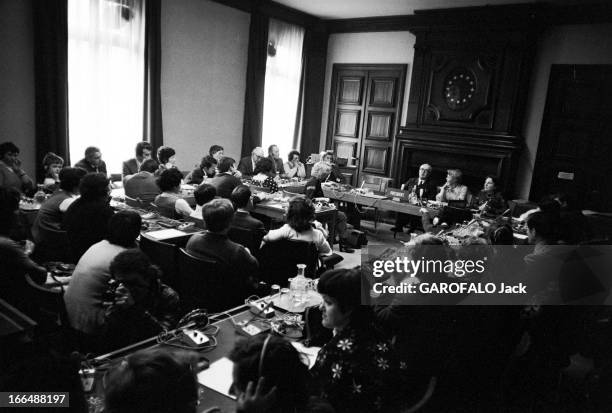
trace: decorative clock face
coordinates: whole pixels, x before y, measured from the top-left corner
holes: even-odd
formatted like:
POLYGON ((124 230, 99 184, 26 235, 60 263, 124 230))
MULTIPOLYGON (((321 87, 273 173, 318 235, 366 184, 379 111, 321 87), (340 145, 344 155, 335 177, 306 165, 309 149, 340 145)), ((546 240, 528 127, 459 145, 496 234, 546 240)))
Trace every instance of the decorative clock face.
POLYGON ((457 68, 448 75, 444 83, 444 95, 447 106, 452 110, 459 111, 468 107, 472 101, 476 91, 476 80, 474 75, 468 70, 464 68, 457 68))

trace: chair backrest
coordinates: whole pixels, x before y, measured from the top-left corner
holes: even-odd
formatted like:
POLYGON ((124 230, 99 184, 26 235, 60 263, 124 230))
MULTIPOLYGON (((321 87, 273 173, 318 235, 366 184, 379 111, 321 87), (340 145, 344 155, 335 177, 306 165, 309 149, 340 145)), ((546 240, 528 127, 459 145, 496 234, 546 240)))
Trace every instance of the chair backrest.
POLYGON ((63 288, 54 289, 43 287, 34 282, 29 275, 26 275, 27 290, 26 294, 30 303, 32 303, 36 306, 36 310, 34 314, 28 314, 44 328, 65 327, 69 326, 63 295, 64 295, 63 288))
POLYGON ((196 308, 204 308, 211 312, 223 311, 244 303, 244 299, 248 297, 247 274, 239 274, 234 270, 215 261, 202 258, 188 253, 185 249, 181 248, 178 253, 178 273, 176 285, 176 289, 179 294, 184 311, 190 311, 196 308))
POLYGON ((58 261, 66 263, 73 263, 72 254, 70 254, 70 245, 66 231, 59 230, 55 230, 48 228, 40 228, 39 230, 41 242, 37 243, 34 253, 34 257, 36 261, 42 263, 50 261, 58 261))
POLYGON ((143 234, 141 235, 139 244, 140 248, 149 258, 151 262, 160 267, 163 272, 162 281, 170 286, 174 287, 176 282, 177 270, 176 268, 178 248, 176 245, 155 240, 143 234))
POLYGON ((393 178, 375 176, 371 175, 364 175, 363 179, 364 183, 363 184, 363 188, 371 189, 377 191, 384 192, 388 187, 392 186, 393 178))
POLYGON ((297 264, 307 264, 306 277, 314 277, 316 273, 318 264, 318 254, 315 244, 310 242, 294 240, 281 240, 267 243, 259 250, 258 256, 262 278, 270 284, 277 284, 283 286, 288 286, 288 278, 294 277, 297 273, 297 264))
POLYGON ((132 198, 128 196, 125 196, 125 203, 129 206, 146 210, 150 210, 151 208, 151 200, 155 198, 154 197, 149 199, 142 200, 139 196, 139 198, 132 198))
POLYGON ((248 248, 251 253, 254 254, 258 251, 264 234, 264 230, 252 230, 244 228, 238 227, 230 227, 228 234, 229 239, 248 248))

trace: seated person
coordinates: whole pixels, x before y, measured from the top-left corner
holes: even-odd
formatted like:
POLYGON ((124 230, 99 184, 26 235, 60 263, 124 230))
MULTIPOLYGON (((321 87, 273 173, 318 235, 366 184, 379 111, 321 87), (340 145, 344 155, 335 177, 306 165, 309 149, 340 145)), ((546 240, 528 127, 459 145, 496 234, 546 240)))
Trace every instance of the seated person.
POLYGON ((156 160, 152 159, 148 159, 141 162, 138 173, 124 177, 124 190, 127 197, 138 200, 144 203, 151 203, 160 192, 160 188, 157 184, 157 177, 154 175, 159 166, 156 160))
POLYGON ((186 352, 173 352, 169 349, 160 347, 141 350, 130 355, 113 366, 105 377, 104 396, 104 411, 108 413, 196 413, 198 401, 198 384, 196 376, 196 369, 192 360, 188 358, 186 352))
POLYGON ((62 231, 62 226, 63 216, 69 207, 79 196, 79 186, 82 179, 87 172, 80 168, 65 167, 59 173, 59 178, 60 182, 58 190, 42 204, 31 230, 35 244, 44 244, 46 241, 46 231, 62 231))
POLYGON ((206 233, 193 235, 189 240, 186 246, 187 252, 196 256, 206 259, 210 259, 229 267, 237 269, 241 274, 250 275, 255 274, 258 268, 258 262, 245 247, 228 239, 227 235, 234 215, 234 210, 230 201, 226 199, 215 199, 203 206, 203 216, 207 229, 206 233))
POLYGON ((250 156, 246 156, 240 159, 238 166, 238 169, 242 174, 245 178, 253 176, 256 165, 259 160, 265 157, 264 150, 260 147, 255 147, 252 151, 250 156))
POLYGON ((234 176, 235 168, 235 159, 228 157, 224 157, 219 160, 217 167, 218 172, 208 183, 215 187, 217 194, 220 197, 229 199, 233 190, 236 186, 241 185, 240 179, 234 176))
POLYGON ((44 175, 45 173, 43 184, 44 190, 49 193, 52 193, 60 187, 59 183, 60 181, 59 174, 64 164, 64 159, 52 152, 48 152, 44 157, 42 162, 43 164, 44 175))
POLYGON ((85 169, 89 173, 103 173, 106 177, 107 173, 107 168, 105 163, 102 159, 102 155, 100 149, 94 146, 86 147, 85 154, 84 152, 85 157, 75 164, 74 167, 85 169))
POLYGON ((466 185, 461 185, 461 181, 462 173, 459 169, 449 169, 447 172, 446 183, 440 188, 440 192, 436 196, 436 200, 440 202, 457 201, 466 201, 468 193, 468 189, 466 185))
POLYGON ((11 142, 5 142, 0 145, 0 187, 13 188, 22 193, 32 193, 35 188, 34 182, 32 180, 21 168, 21 162, 18 156, 20 152, 18 147, 11 142))
MULTIPOLYGON (((324 196, 321 185, 321 182, 327 179, 332 170, 331 166, 325 162, 318 162, 313 167, 311 173, 311 178, 307 181, 305 189, 305 194, 308 199, 312 199, 322 197, 324 196)), ((351 253, 355 250, 346 245, 347 229, 347 215, 342 211, 338 211, 335 230, 339 237, 339 245, 340 251, 351 253)))
POLYGON ((185 177, 185 182, 188 184, 194 184, 198 185, 208 181, 215 176, 218 162, 214 157, 208 155, 203 157, 200 163, 199 167, 196 168, 185 177))
POLYGON ((157 160, 159 164, 158 170, 155 173, 156 176, 160 176, 163 171, 170 169, 176 169, 176 153, 174 149, 170 147, 166 146, 160 146, 157 151, 157 160))
POLYGON ((13 187, 0 187, 0 261, 2 269, 0 273, 0 297, 23 311, 30 312, 33 303, 28 302, 26 294, 27 285, 25 275, 29 274, 33 281, 41 284, 46 281, 47 273, 45 268, 39 266, 26 255, 23 248, 9 237, 9 233, 16 224, 20 198, 20 193, 13 187))
POLYGON ((246 185, 239 185, 233 190, 230 198, 235 209, 235 211, 231 227, 236 227, 251 230, 260 231, 264 232, 264 224, 259 220, 252 217, 247 209, 246 210, 251 198, 251 193, 250 188, 246 185))
POLYGON ((69 321, 72 327, 81 333, 98 336, 104 333, 105 315, 105 294, 108 289, 108 283, 110 279, 110 263, 118 254, 128 249, 136 247, 136 239, 140 234, 141 218, 136 212, 126 210, 115 213, 107 224, 108 230, 108 237, 90 247, 77 263, 68 287, 64 296, 65 303, 69 321))
POLYGON ((258 161, 254 171, 255 175, 253 176, 252 181, 256 184, 266 188, 269 188, 271 193, 278 192, 278 186, 275 180, 276 175, 274 171, 274 165, 270 158, 263 158, 258 161))
POLYGON ((237 396, 236 412, 315 412, 324 413, 333 411, 329 405, 323 401, 309 396, 308 391, 310 384, 310 375, 301 355, 288 341, 276 336, 260 334, 249 338, 237 341, 229 356, 233 364, 233 381, 231 392, 237 396), (254 393, 255 388, 260 389, 254 393), (256 404, 258 409, 253 409, 256 404))
POLYGON ((216 191, 215 187, 209 184, 204 183, 199 186, 194 192, 194 196, 196 204, 195 211, 189 216, 202 220, 203 218, 202 213, 202 209, 204 205, 212 200, 216 197, 216 191))
POLYGON ((117 284, 114 301, 106 310, 104 341, 110 351, 138 342, 156 335, 165 330, 170 330, 176 327, 179 313, 179 297, 175 291, 162 283, 160 270, 150 262, 149 258, 139 249, 130 249, 120 253, 110 262, 110 274, 117 284))
POLYGON ((380 412, 399 411, 394 404, 404 392, 398 390, 397 384, 399 364, 391 344, 385 337, 376 323, 372 307, 361 304, 361 272, 357 269, 327 270, 320 278, 317 287, 323 298, 322 311, 322 326, 334 331, 334 337, 320 349, 314 366, 311 370, 315 384, 316 394, 331 403, 337 412, 380 412))
POLYGON ((140 171, 140 165, 147 160, 152 159, 152 153, 153 149, 151 143, 144 141, 138 142, 135 148, 135 157, 123 162, 122 169, 122 180, 125 181, 129 177, 136 174, 140 171))
POLYGON ((344 183, 344 178, 339 169, 337 165, 333 161, 333 151, 329 150, 320 152, 320 158, 319 162, 327 163, 331 168, 331 172, 328 179, 329 181, 339 183, 344 183))
POLYGON ((181 185, 182 175, 180 171, 174 167, 170 169, 165 169, 157 179, 157 184, 162 193, 155 198, 153 203, 159 208, 171 211, 173 210, 178 216, 189 216, 194 212, 185 199, 181 198, 181 185))
POLYGON ((472 203, 474 207, 478 208, 482 213, 496 216, 502 214, 507 209, 507 205, 500 191, 497 191, 497 185, 496 178, 491 176, 487 176, 484 182, 484 187, 479 192, 472 203))
POLYGON ((577 245, 592 238, 592 231, 589 222, 577 205, 575 198, 566 194, 560 193, 553 196, 554 200, 559 203, 560 209, 559 242, 569 245, 577 245))
POLYGON ((212 145, 209 149, 209 155, 214 158, 218 161, 222 158, 224 157, 224 149, 222 146, 218 145, 212 145))
MULTIPOLYGON (((401 187, 402 190, 414 191, 415 194, 419 200, 428 199, 426 200, 434 199, 436 195, 437 189, 435 185, 430 178, 432 167, 428 164, 422 164, 419 169, 419 176, 408 179, 401 187)), ((419 218, 406 214, 398 213, 396 219, 395 226, 391 228, 391 231, 396 232, 403 232, 403 227, 410 223, 412 228, 418 226, 417 219, 419 218)))
POLYGON ((271 145, 268 149, 268 155, 269 153, 268 159, 272 160, 274 175, 283 178, 287 177, 286 176, 282 159, 280 158, 279 149, 277 145, 271 145))
POLYGON ((82 179, 79 186, 80 197, 71 204, 66 211, 63 218, 62 229, 66 231, 71 251, 73 262, 77 262, 89 247, 107 237, 108 233, 108 222, 115 212, 110 205, 109 188, 109 181, 104 173, 88 173, 82 179))
POLYGON ((314 243, 320 255, 331 255, 332 251, 329 244, 326 239, 328 233, 322 228, 321 224, 315 221, 315 210, 311 200, 300 197, 296 197, 290 201, 287 216, 287 223, 280 228, 275 230, 271 230, 263 239, 263 243, 272 242, 285 239, 305 241, 314 243))
POLYGON ((284 164, 284 168, 287 178, 306 178, 306 173, 304 164, 300 160, 300 153, 294 150, 289 153, 288 160, 289 161, 284 164))

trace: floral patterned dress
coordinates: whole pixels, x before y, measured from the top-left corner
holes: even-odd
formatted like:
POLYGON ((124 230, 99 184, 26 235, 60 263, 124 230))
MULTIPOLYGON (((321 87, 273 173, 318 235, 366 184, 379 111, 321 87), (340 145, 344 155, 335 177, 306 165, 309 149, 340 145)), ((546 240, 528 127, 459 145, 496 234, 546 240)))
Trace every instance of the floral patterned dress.
POLYGON ((396 358, 390 342, 379 333, 375 326, 372 324, 365 327, 356 328, 350 325, 346 327, 335 335, 320 351, 312 371, 318 395, 332 404, 338 413, 345 412, 382 412, 389 411, 390 405, 394 404, 392 389, 397 389, 397 380, 399 368, 406 369, 405 363, 399 363, 396 358))

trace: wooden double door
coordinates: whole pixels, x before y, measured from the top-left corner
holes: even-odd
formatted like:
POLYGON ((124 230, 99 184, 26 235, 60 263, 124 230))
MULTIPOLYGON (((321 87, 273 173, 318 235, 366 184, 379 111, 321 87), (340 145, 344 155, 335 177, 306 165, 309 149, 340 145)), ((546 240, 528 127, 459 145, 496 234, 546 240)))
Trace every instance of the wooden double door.
POLYGON ((376 177, 391 177, 391 170, 394 142, 399 127, 406 73, 406 65, 386 64, 334 64, 333 68, 326 147, 333 149, 341 171, 345 178, 345 182, 359 187, 363 181, 369 182, 376 177))
POLYGON ((608 212, 612 212, 612 109, 612 104, 608 101, 612 95, 612 65, 552 65, 548 92, 532 182, 530 198, 537 201, 547 194, 558 192, 562 192, 575 196, 579 207, 608 212))

